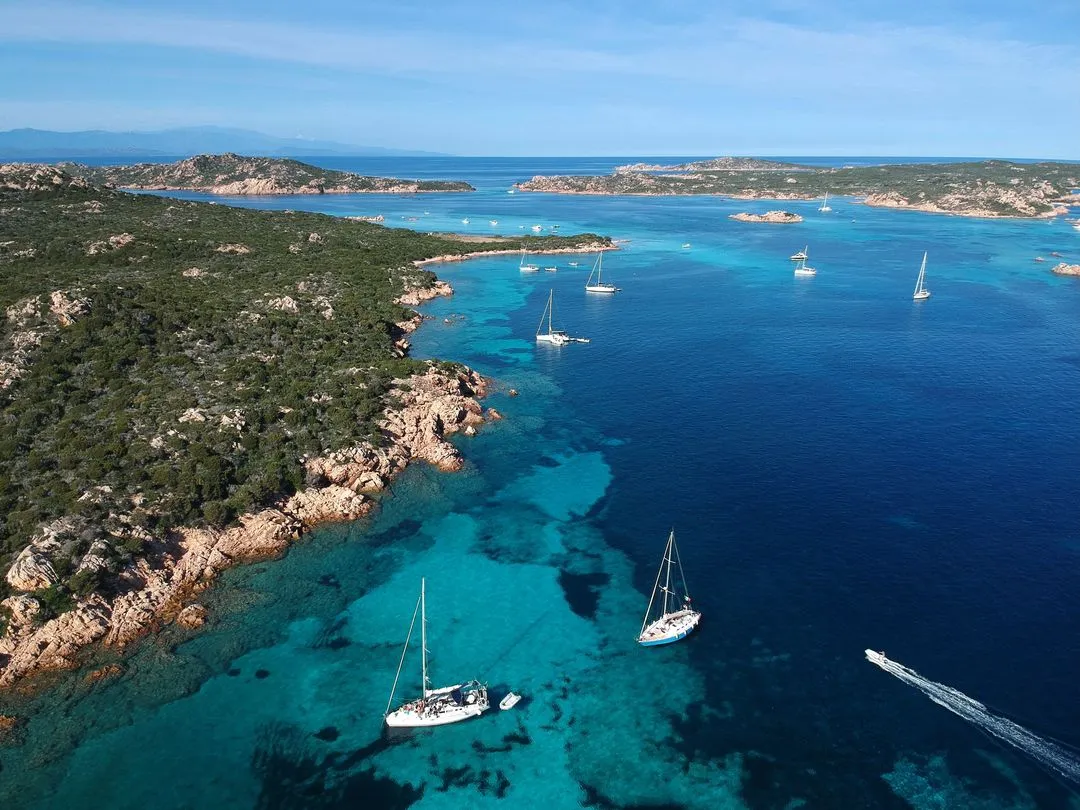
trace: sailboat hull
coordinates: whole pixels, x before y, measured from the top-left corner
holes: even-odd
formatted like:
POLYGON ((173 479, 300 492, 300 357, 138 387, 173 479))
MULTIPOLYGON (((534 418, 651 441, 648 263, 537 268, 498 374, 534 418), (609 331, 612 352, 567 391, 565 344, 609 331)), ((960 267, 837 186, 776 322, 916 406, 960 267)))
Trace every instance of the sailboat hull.
POLYGON ((615 285, 609 284, 597 284, 595 285, 588 285, 584 288, 587 292, 600 293, 614 293, 620 290, 615 285))
POLYGON ((916 293, 912 296, 914 301, 922 301, 927 300, 930 296, 930 292, 925 290, 916 293))
POLYGON ((429 691, 426 697, 407 703, 385 716, 386 726, 394 728, 431 727, 452 724, 479 716, 490 707, 486 688, 474 682, 466 685, 457 685, 429 691))
POLYGON ((697 628, 701 620, 701 612, 685 609, 661 617, 647 627, 639 636, 638 643, 644 647, 659 646, 674 643, 685 638, 697 628))

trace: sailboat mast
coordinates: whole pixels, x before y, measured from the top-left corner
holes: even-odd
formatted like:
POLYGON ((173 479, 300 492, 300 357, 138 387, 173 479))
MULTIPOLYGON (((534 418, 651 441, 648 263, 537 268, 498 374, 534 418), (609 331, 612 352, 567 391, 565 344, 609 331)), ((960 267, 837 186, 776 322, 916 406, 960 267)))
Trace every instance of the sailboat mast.
POLYGON ((548 321, 548 334, 550 335, 552 332, 553 303, 553 288, 549 294, 548 321))
POLYGON ((671 567, 672 561, 671 556, 674 537, 674 532, 672 528, 665 552, 666 574, 665 578, 664 595, 663 615, 667 615, 669 602, 671 577, 671 567))
POLYGON ((602 266, 603 250, 598 254, 597 273, 597 285, 600 285, 602 282, 602 266))
POLYGON ((400 678, 401 671, 414 628, 417 615, 421 607, 421 603, 423 598, 423 593, 417 602, 411 620, 408 634, 400 659, 391 693, 384 716, 390 713, 390 709, 393 703, 394 696, 396 692, 396 688, 400 678))
POLYGON ((421 602, 422 653, 422 696, 427 698, 429 681, 427 673, 427 658, 428 650, 426 644, 426 580, 422 577, 421 602))

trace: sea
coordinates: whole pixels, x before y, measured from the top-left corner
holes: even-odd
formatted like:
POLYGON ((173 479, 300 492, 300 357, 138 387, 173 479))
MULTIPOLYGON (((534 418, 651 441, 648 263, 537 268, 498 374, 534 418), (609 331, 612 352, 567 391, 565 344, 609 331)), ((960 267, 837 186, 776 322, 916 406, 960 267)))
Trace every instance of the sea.
MULTIPOLYGON (((61 675, 43 693, 0 696, 0 710, 30 717, 14 739, 0 746, 0 807, 129 810, 367 808, 600 808, 1019 810, 1080 807, 1077 772, 1047 766, 865 660, 870 647, 1076 754, 1080 735, 1080 279, 1053 276, 1053 262, 1080 259, 1080 233, 1064 220, 983 220, 867 207, 850 198, 781 203, 805 221, 781 226, 735 222, 729 214, 782 207, 774 202, 702 197, 599 197, 507 192, 533 174, 593 174, 639 158, 311 158, 326 167, 403 177, 465 179, 479 189, 469 194, 212 198, 220 204, 384 217, 386 226, 482 235, 599 232, 620 242, 604 259, 604 278, 622 289, 611 297, 584 293, 593 255, 540 257, 541 273, 522 274, 515 255, 431 267, 457 291, 421 308, 431 318, 412 336, 414 357, 462 360, 494 380, 486 405, 504 414, 473 437, 457 436, 466 469, 448 474, 417 463, 400 476, 371 517, 312 531, 279 560, 232 569, 203 598, 212 620, 200 633, 170 628, 138 645, 119 676, 88 682, 85 672, 61 675), (390 734, 382 722, 400 661, 399 700, 421 690, 418 639, 401 655, 424 577, 430 674, 435 687, 480 678, 496 702, 511 689, 524 697, 516 707, 453 726, 390 734), (645 649, 636 643, 668 534, 673 529, 701 627, 680 644, 645 649), (592 341, 560 348, 535 344, 534 333, 552 291, 555 326, 592 341), (806 245, 817 276, 795 277, 789 256, 806 245), (929 301, 911 301, 925 252, 929 301)), ((818 160, 818 166, 875 162, 853 157, 818 160)))

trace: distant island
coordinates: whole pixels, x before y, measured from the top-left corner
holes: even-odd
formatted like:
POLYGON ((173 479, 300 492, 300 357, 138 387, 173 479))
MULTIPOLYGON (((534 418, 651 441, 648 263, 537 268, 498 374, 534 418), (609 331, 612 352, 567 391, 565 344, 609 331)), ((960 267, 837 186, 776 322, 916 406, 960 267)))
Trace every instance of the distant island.
POLYGON ((282 137, 239 128, 212 126, 189 126, 153 131, 111 131, 103 130, 59 131, 24 128, 0 131, 0 162, 11 160, 32 160, 86 157, 179 157, 230 152, 276 156, 306 156, 329 155, 354 156, 429 156, 441 153, 386 148, 299 137, 282 137))
MULTIPOLYGON (((427 260, 487 252, 608 250, 611 240, 590 234, 468 241, 305 212, 270 212, 136 194, 98 187, 55 166, 0 165, 0 562, 0 688, 42 671, 74 668, 94 659, 99 643, 115 650, 164 625, 195 629, 209 618, 198 596, 229 565, 280 555, 301 533, 323 521, 356 518, 370 511, 393 477, 414 459, 457 470, 463 459, 446 437, 457 430, 467 434, 500 415, 478 403, 487 381, 464 365, 410 359, 408 337, 422 319, 411 307, 452 290, 421 265, 427 260)), ((87 672, 93 681, 123 670, 115 661, 87 672)), ((0 727, 22 721, 0 715, 0 727)))
POLYGON ((443 180, 408 180, 360 175, 355 173, 321 168, 289 158, 249 157, 227 153, 219 155, 200 155, 172 163, 143 163, 132 165, 95 166, 76 163, 58 163, 66 174, 83 179, 92 184, 139 190, 172 190, 195 191, 221 195, 277 195, 310 194, 468 192, 476 190, 468 182, 443 180))
POLYGON ((1065 214, 1067 205, 1079 202, 1071 190, 1080 186, 1080 164, 1049 162, 1024 164, 998 160, 941 164, 896 164, 864 167, 820 168, 757 159, 728 157, 675 165, 638 164, 619 166, 608 176, 537 176, 516 186, 523 191, 572 194, 625 195, 721 195, 741 199, 810 200, 829 195, 860 197, 866 205, 979 217, 1047 217, 1065 214))
POLYGON ((780 210, 774 210, 759 214, 755 214, 744 212, 737 213, 729 216, 729 218, 738 221, 756 223, 771 223, 775 224, 798 223, 804 221, 802 216, 791 212, 780 210))

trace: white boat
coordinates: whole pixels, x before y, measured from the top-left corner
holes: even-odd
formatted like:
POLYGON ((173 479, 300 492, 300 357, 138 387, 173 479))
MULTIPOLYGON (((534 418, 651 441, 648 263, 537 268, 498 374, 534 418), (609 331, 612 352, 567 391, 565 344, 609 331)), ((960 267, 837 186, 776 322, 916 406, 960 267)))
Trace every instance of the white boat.
POLYGON ((538 224, 537 225, 533 225, 531 229, 532 231, 538 233, 542 231, 544 227, 538 224))
POLYGON ((489 225, 492 226, 497 226, 498 224, 498 220, 497 220, 491 219, 493 220, 489 220, 489 225))
POLYGON ((580 265, 578 261, 571 261, 567 264, 572 267, 576 267, 580 265))
POLYGON ((658 646, 676 642, 690 634, 700 623, 701 613, 692 608, 675 540, 673 528, 667 542, 652 594, 637 641, 641 646, 658 646), (681 581, 682 599, 676 595, 677 583, 673 582, 673 574, 681 581), (652 619, 654 604, 659 608, 659 617, 652 619), (657 600, 658 592, 663 595, 657 600))
POLYGON ((549 266, 544 268, 545 271, 550 272, 557 272, 558 268, 557 266, 549 266))
POLYGON ((928 299, 931 295, 930 291, 925 286, 925 273, 926 269, 927 253, 925 251, 913 296, 913 301, 923 301, 928 299))
POLYGON ((539 272, 539 266, 531 263, 526 263, 526 251, 523 247, 521 254, 521 259, 519 265, 519 270, 523 272, 539 272))
POLYGON ((499 703, 499 708, 504 711, 513 708, 522 698, 522 696, 513 692, 509 692, 499 703))
POLYGON ((793 254, 789 258, 793 261, 805 261, 808 257, 808 245, 806 248, 793 254))
POLYGON ((618 292, 620 288, 613 284, 602 282, 602 266, 603 250, 598 255, 595 263, 585 286, 586 292, 603 293, 613 293, 618 292), (593 281, 593 276, 597 277, 595 283, 593 281))
POLYGON ((536 343, 546 343, 557 346, 563 346, 573 342, 589 342, 587 338, 571 338, 564 330, 554 330, 552 325, 553 317, 553 288, 549 294, 549 298, 536 333, 536 343), (544 331, 545 318, 547 322, 547 332, 544 331))
POLYGON ((489 703, 486 686, 476 681, 435 689, 431 689, 427 666, 426 627, 426 584, 422 578, 420 597, 412 617, 409 630, 384 718, 386 725, 390 727, 424 727, 446 725, 478 716, 489 708, 489 703), (418 611, 421 615, 422 688, 420 697, 405 703, 391 711, 397 686, 416 620, 418 611))
POLYGON ((823 203, 818 210, 821 212, 831 212, 832 208, 828 206, 828 192, 826 192, 823 203))
POLYGON ((816 275, 816 269, 808 266, 806 262, 808 255, 808 247, 802 251, 802 258, 798 260, 794 269, 794 275, 799 276, 812 276, 816 275))
POLYGON ((507 190, 507 194, 514 194, 516 193, 515 189, 511 188, 512 189, 507 190))
POLYGON ((683 243, 681 247, 683 248, 681 249, 687 249, 691 248, 691 243, 687 242, 689 243, 683 243))
POLYGON ((464 218, 461 220, 462 224, 468 225, 470 222, 469 218, 464 218))

